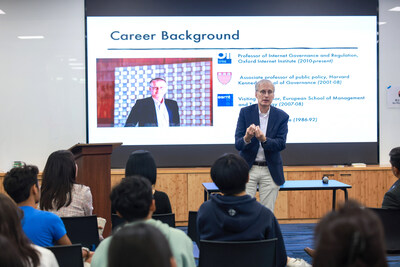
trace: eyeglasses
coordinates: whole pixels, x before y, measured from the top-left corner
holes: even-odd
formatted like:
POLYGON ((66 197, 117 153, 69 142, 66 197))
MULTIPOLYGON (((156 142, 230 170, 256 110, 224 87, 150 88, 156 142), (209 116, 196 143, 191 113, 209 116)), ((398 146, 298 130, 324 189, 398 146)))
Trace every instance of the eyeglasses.
POLYGON ((260 90, 262 91, 258 90, 256 91, 258 92, 262 95, 268 95, 266 94, 270 95, 274 93, 274 91, 272 90, 267 90, 269 91, 265 90, 260 90))

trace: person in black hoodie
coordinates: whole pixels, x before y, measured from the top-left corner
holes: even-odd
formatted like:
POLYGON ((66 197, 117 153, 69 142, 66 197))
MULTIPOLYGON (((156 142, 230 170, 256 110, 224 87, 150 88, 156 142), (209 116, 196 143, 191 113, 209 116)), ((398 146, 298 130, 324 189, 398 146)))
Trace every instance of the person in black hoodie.
POLYGON ((202 204, 198 211, 197 220, 197 224, 200 240, 233 241, 242 241, 259 240, 277 238, 276 249, 276 266, 311 266, 302 259, 296 259, 287 257, 284 241, 281 232, 279 224, 273 213, 267 208, 259 203, 256 199, 246 194, 245 188, 248 181, 249 169, 248 165, 244 159, 237 155, 233 154, 223 154, 213 165, 211 169, 211 177, 213 181, 223 194, 219 195, 211 195, 210 199, 202 204))

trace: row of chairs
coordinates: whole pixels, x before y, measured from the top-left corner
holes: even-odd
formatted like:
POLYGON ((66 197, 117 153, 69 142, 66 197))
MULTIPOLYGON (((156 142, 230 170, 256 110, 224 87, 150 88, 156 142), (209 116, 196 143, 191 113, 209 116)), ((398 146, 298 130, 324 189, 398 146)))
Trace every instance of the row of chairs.
MULTIPOLYGON (((100 243, 98 231, 97 217, 95 214, 90 216, 68 217, 63 217, 61 218, 65 226, 69 239, 73 245, 67 246, 58 246, 46 247, 49 249, 55 254, 60 267, 71 267, 69 266, 83 267, 82 250, 82 246, 88 248, 92 251, 94 251, 100 243)), ((171 213, 172 214, 166 214, 154 215, 153 218, 162 221, 172 227, 175 227, 175 214, 171 213)), ((112 214, 112 230, 120 224, 126 222, 115 214, 112 214)))
POLYGON ((368 208, 372 211, 379 217, 383 225, 385 242, 386 246, 386 250, 388 254, 399 254, 400 252, 400 210, 396 209, 368 208))
POLYGON ((54 254, 58 262, 59 266, 60 267, 83 267, 82 249, 82 245, 80 244, 71 244, 73 245, 47 247, 47 249, 51 250, 54 254))
MULTIPOLYGON (((77 244, 79 243, 93 251, 96 249, 100 241, 98 232, 97 215, 90 215, 92 216, 68 217, 62 217, 63 222, 65 226, 68 236, 73 244, 77 244)), ((153 218, 161 221, 168 224, 171 227, 175 227, 175 216, 174 212, 169 214, 165 214, 153 215, 153 218)), ((113 230, 121 224, 125 222, 124 220, 115 214, 112 214, 112 228, 113 230)))
POLYGON ((199 267, 213 267, 228 266, 232 267, 251 266, 256 266, 271 267, 276 266, 276 238, 266 240, 233 242, 219 241, 200 240, 197 230, 197 211, 190 211, 188 219, 188 228, 187 235, 196 243, 200 250, 199 267))
MULTIPOLYGON (((196 223, 197 217, 197 212, 190 210, 188 221, 188 235, 197 245, 200 249, 201 255, 199 259, 199 267, 228 266, 240 266, 244 265, 257 266, 274 266, 276 259, 276 240, 269 240, 238 242, 223 242, 199 240, 196 223), (240 257, 235 257, 235 255, 240 255, 240 257), (245 255, 252 255, 251 257, 245 255)), ((93 216, 77 217, 68 217, 62 218, 71 241, 75 245, 71 246, 60 246, 50 247, 58 259, 63 258, 69 260, 64 264, 60 263, 60 267, 67 266, 81 266, 72 264, 71 261, 82 262, 81 246, 85 246, 93 250, 99 245, 99 238, 97 228, 97 218, 94 214, 93 216), (78 257, 72 257, 70 253, 75 253, 78 257), (68 253, 68 257, 62 256, 68 253)), ((374 208, 369 208, 381 218, 385 233, 386 248, 388 253, 400 253, 400 229, 398 226, 400 223, 400 210, 394 210, 374 208)), ((175 214, 170 214, 154 215, 153 218, 160 220, 172 227, 175 227, 175 214)), ((112 229, 125 222, 116 215, 112 215, 112 229)))
MULTIPOLYGON (((271 240, 252 241, 242 242, 218 242, 201 240, 199 243, 200 250, 199 267, 207 267, 228 266, 232 267, 241 266, 275 266, 276 258, 276 239, 271 240)), ((388 254, 400 254, 400 210, 392 209, 372 208, 368 208, 376 214, 380 219, 383 225, 386 250, 388 254)))
MULTIPOLYGON (((213 267, 228 266, 232 267, 251 266, 256 266, 271 267, 275 266, 276 256, 276 243, 277 239, 255 241, 237 242, 221 242, 200 240, 200 244, 201 256, 199 262, 199 267, 213 267), (247 256, 251 254, 251 258, 247 256), (235 257, 236 254, 239 257, 235 257)), ((68 246, 60 246, 46 247, 54 253, 58 261, 60 267, 68 267, 72 266, 77 267, 83 267, 83 261, 82 257, 81 244, 75 244, 68 246)))
MULTIPOLYGON (((188 235, 197 245, 200 248, 201 254, 199 261, 199 267, 228 266, 242 266, 246 265, 255 266, 275 266, 275 247, 276 239, 244 242, 222 242, 199 240, 196 223, 197 217, 197 212, 190 210, 188 220, 188 235), (249 258, 245 257, 232 257, 232 255, 256 255, 249 258), (230 255, 230 257, 221 257, 221 255, 230 255)), ((75 245, 69 246, 61 246, 49 247, 53 252, 58 260, 61 267, 68 266, 82 266, 82 260, 81 247, 84 246, 94 250, 98 246, 99 242, 97 227, 97 217, 94 215, 91 216, 75 217, 66 217, 62 218, 71 242, 75 245)), ((161 221, 167 224, 171 227, 175 227, 175 214, 163 214, 153 215, 153 218, 161 221)), ((125 221, 114 213, 112 216, 112 226, 113 230, 125 221)))

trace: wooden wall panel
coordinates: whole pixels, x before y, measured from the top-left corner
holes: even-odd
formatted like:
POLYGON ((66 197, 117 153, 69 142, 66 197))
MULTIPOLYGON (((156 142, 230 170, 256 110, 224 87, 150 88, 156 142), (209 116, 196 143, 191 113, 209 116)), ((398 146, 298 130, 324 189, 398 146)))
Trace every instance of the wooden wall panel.
POLYGON ((0 177, 0 184, 1 182, 0 189, 0 193, 6 194, 3 186, 4 174, 1 174, 0 177))
POLYGON ((112 173, 111 176, 111 189, 116 185, 125 177, 124 173, 120 173, 119 172, 115 173, 112 173))
POLYGON ((172 208, 172 212, 175 213, 175 218, 177 222, 183 221, 187 221, 188 215, 188 205, 187 207, 188 197, 187 174, 158 174, 157 176, 156 189, 165 192, 169 197, 171 204, 172 208))
MULTIPOLYGON (((396 180, 396 179, 390 171, 370 170, 364 171, 343 171, 335 173, 335 179, 341 182, 352 185, 352 188, 348 190, 349 194, 349 198, 353 198, 362 204, 368 207, 381 207, 383 197, 386 192, 390 187, 396 180)), ((344 202, 343 194, 338 194, 337 202, 344 202)))
MULTIPOLYGON (((345 167, 341 168, 329 166, 306 166, 298 167, 293 166, 289 167, 284 167, 286 180, 320 180, 323 175, 330 175, 328 179, 333 179, 353 186, 348 190, 350 199, 353 198, 360 202, 364 205, 370 207, 380 207, 385 193, 396 180, 391 171, 391 167, 371 166, 364 168, 345 167)), ((186 223, 188 215, 188 211, 196 211, 204 201, 204 197, 202 183, 211 181, 209 172, 211 168, 159 168, 156 189, 166 192, 170 198, 173 211, 176 215, 177 225, 182 225, 186 223)), ((320 218, 332 208, 332 191, 328 190, 326 191, 295 191, 279 192, 275 210, 275 215, 280 221, 291 222, 304 222, 307 220, 316 220, 320 218)), ((111 170, 111 185, 113 186, 119 182, 124 176, 124 170, 111 170)), ((344 200, 344 196, 343 191, 337 190, 337 205, 344 200)), ((2 184, 4 174, 0 174, 0 192, 4 192, 2 184)))
POLYGON ((197 173, 192 173, 188 175, 188 189, 189 193, 188 198, 188 210, 191 211, 197 211, 200 206, 204 201, 204 192, 203 188, 202 183, 208 182, 212 182, 211 178, 209 173, 201 173, 195 174, 197 173))
MULTIPOLYGON (((312 219, 320 217, 321 214, 325 214, 327 210, 330 210, 332 206, 331 202, 332 196, 331 191, 288 191, 287 209, 288 209, 287 219, 312 219)), ((301 172, 288 172, 285 180, 317 180, 321 179, 322 175, 320 172, 305 171, 301 172)), ((286 219, 279 217, 278 215, 278 219, 286 219)))
POLYGON ((285 219, 289 218, 288 199, 288 192, 282 191, 284 192, 279 192, 278 195, 275 205, 274 213, 277 219, 285 219))

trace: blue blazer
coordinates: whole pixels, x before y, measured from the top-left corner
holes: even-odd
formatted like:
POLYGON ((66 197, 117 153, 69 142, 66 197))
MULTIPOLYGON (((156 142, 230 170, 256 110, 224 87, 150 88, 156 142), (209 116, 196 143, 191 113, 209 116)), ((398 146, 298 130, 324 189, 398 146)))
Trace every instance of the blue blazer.
MULTIPOLYGON (((133 127, 137 125, 141 127, 145 126, 150 127, 157 127, 158 125, 156 111, 154 103, 152 97, 142 99, 138 99, 135 104, 132 108, 130 113, 125 123, 125 127, 133 127)), ((166 107, 168 111, 169 117, 169 126, 180 126, 180 122, 179 109, 176 101, 167 99, 164 99, 166 107)))
MULTIPOLYGON (((278 185, 282 185, 285 181, 283 170, 283 165, 280 151, 286 148, 286 139, 288 131, 288 125, 289 115, 282 110, 272 106, 271 105, 266 134, 267 140, 263 146, 266 160, 269 170, 274 181, 278 185)), ((248 145, 245 144, 243 138, 245 135, 247 129, 251 124, 260 125, 259 116, 259 111, 258 104, 254 104, 243 108, 240 111, 235 134, 235 146, 241 156, 245 159, 249 166, 251 168, 255 160, 259 147, 259 142, 257 138, 253 137, 248 145)))

